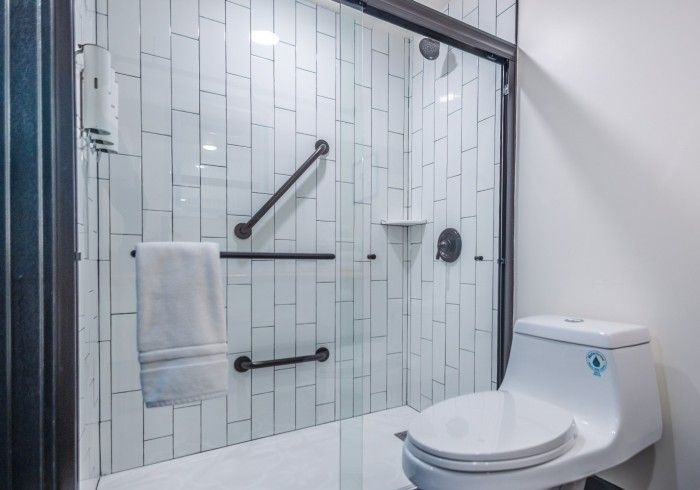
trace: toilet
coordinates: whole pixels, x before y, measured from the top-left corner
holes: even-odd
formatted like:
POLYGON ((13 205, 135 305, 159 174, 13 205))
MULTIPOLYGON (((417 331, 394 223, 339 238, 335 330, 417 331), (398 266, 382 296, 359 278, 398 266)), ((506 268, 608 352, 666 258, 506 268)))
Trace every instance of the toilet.
POLYGON ((499 489, 540 490, 553 488, 582 489, 586 477, 617 465, 659 440, 662 429, 659 395, 647 328, 635 325, 555 316, 538 316, 519 319, 515 325, 509 364, 501 386, 497 391, 475 393, 456 397, 435 404, 418 415, 410 425, 403 449, 402 461, 404 473, 421 490, 499 489))

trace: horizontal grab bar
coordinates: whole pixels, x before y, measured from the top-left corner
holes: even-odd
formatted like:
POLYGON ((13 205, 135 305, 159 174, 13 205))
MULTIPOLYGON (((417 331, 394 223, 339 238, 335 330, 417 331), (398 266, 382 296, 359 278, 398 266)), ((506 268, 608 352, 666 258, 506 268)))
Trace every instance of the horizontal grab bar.
POLYGON ((317 349, 315 354, 311 355, 293 357, 271 360, 254 362, 247 356, 239 356, 234 362, 234 369, 238 372, 244 373, 249 370, 277 366, 316 361, 323 362, 329 359, 330 353, 326 347, 322 347, 317 349))
MULTIPOLYGON (((303 260, 335 260, 335 254, 327 253, 283 253, 261 252, 234 252, 224 251, 219 253, 221 258, 240 259, 287 259, 292 260, 296 259, 303 260)), ((136 251, 132 250, 130 254, 134 258, 136 255, 136 251)))

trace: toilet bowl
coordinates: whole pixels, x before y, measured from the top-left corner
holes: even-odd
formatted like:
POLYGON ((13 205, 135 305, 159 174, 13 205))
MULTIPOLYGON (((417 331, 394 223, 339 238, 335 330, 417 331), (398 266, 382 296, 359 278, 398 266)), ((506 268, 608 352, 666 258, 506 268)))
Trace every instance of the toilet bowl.
POLYGON ((586 477, 619 464, 658 440, 662 434, 659 396, 649 345, 649 333, 645 327, 592 320, 574 320, 553 316, 523 318, 516 322, 509 364, 500 390, 463 395, 435 404, 416 417, 409 427, 403 450, 403 468, 407 477, 422 490, 491 489, 516 489, 582 488, 586 477))

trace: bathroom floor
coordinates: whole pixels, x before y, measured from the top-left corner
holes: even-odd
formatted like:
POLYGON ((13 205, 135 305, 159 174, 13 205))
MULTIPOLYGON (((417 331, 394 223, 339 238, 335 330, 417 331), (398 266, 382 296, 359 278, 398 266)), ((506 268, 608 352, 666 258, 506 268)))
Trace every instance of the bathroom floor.
MULTIPOLYGON (((287 490, 330 489, 339 488, 340 440, 339 421, 256 440, 165 462, 138 468, 102 477, 99 483, 100 490, 211 489, 239 489, 276 490, 282 488, 287 490)), ((397 490, 413 487, 403 474, 401 467, 401 455, 402 441, 393 434, 406 430, 410 421, 418 412, 406 406, 362 416, 363 472, 363 490, 397 490)), ((359 429, 348 432, 359 435, 359 429)))

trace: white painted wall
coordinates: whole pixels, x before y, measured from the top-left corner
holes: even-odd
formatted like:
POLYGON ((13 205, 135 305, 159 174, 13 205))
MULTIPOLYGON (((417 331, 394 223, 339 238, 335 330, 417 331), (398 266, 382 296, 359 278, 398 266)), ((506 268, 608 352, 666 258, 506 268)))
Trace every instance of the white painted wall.
POLYGON ((516 260, 516 310, 518 317, 538 313, 565 313, 645 324, 651 328, 664 410, 664 436, 659 444, 604 476, 627 489, 700 489, 700 277, 700 67, 697 52, 700 3, 695 0, 677 0, 667 3, 644 0, 591 1, 561 0, 521 0, 519 15, 519 119, 516 260))

